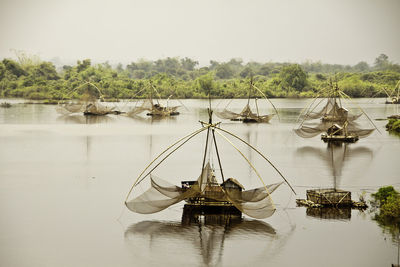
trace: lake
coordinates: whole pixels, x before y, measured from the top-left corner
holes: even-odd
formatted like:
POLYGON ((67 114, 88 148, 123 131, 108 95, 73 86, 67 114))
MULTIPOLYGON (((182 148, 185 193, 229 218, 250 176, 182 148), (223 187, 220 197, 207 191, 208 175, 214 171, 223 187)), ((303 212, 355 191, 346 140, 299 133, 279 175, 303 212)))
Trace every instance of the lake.
MULTIPOLYGON (((332 210, 327 213, 319 213, 304 207, 296 207, 295 198, 305 198, 306 189, 333 187, 350 190, 355 201, 364 191, 368 196, 382 186, 389 185, 400 186, 400 137, 388 134, 385 130, 386 120, 377 120, 399 112, 399 105, 384 105, 384 99, 357 99, 343 104, 356 113, 360 106, 375 123, 380 132, 376 131, 370 136, 355 143, 338 147, 328 147, 318 136, 306 140, 293 133, 300 111, 309 104, 310 99, 272 99, 281 117, 275 116, 268 124, 246 124, 217 119, 214 115, 214 121, 222 121, 222 127, 236 134, 256 147, 268 157, 291 183, 298 195, 293 194, 286 184, 281 185, 272 195, 277 210, 273 216, 263 220, 256 220, 246 216, 233 218, 218 216, 189 218, 182 212, 184 203, 179 203, 161 212, 147 215, 132 213, 124 205, 125 197, 136 178, 151 160, 170 144, 183 136, 200 128, 199 120, 207 121, 208 100, 181 100, 185 107, 180 107, 181 115, 161 120, 153 120, 143 114, 137 118, 113 115, 101 117, 85 117, 81 115, 60 116, 52 105, 24 104, 24 100, 7 100, 14 105, 10 108, 0 108, 0 266, 7 266, 265 266, 390 266, 398 261, 398 243, 373 220, 374 213, 369 210, 332 210)), ((196 180, 200 173, 204 148, 205 134, 199 134, 162 164, 155 174, 177 185, 183 180, 196 180)), ((259 186, 258 177, 229 143, 218 137, 219 151, 225 176, 237 178, 247 188, 259 186)), ((242 145, 236 144, 247 158, 252 161, 267 184, 281 181, 279 175, 254 152, 242 145)), ((248 100, 233 100, 229 107, 239 112, 248 100)), ((213 100, 213 107, 222 108, 230 101, 213 100)), ((107 103, 126 110, 132 103, 107 103)), ((259 101, 260 113, 272 112, 259 101)), ((364 115, 359 124, 372 128, 364 115)), ((217 168, 217 157, 209 156, 217 168)))

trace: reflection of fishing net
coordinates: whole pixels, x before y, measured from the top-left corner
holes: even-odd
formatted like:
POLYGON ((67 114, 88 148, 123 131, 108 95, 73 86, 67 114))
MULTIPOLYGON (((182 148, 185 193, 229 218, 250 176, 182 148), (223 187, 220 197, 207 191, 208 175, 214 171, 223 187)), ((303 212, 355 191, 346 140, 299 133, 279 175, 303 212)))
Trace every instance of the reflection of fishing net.
POLYGON ((190 202, 200 202, 206 205, 216 201, 220 203, 230 204, 249 216, 260 219, 269 217, 274 213, 275 208, 269 195, 282 183, 273 184, 267 186, 267 190, 263 187, 244 191, 227 187, 218 184, 209 163, 207 163, 198 179, 193 185, 186 187, 180 187, 173 185, 162 179, 151 176, 151 187, 142 194, 126 203, 126 205, 131 211, 144 214, 157 212, 183 200, 190 202))
POLYGON ((231 111, 230 111, 225 108, 225 109, 219 112, 215 112, 215 114, 219 117, 223 119, 237 120, 241 120, 246 121, 246 120, 258 122, 269 122, 273 115, 274 114, 266 115, 262 115, 260 116, 252 112, 250 107, 248 103, 239 114, 231 111))

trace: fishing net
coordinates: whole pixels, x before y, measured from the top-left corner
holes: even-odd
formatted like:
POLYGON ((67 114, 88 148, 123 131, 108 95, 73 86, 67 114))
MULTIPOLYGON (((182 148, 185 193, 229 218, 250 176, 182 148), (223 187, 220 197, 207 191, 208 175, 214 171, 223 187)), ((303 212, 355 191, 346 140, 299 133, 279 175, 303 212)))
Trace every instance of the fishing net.
POLYGON ((236 119, 240 117, 240 114, 230 111, 226 109, 223 110, 218 112, 218 111, 213 112, 220 118, 223 119, 227 119, 232 120, 236 119))
POLYGON ((323 133, 328 132, 331 127, 335 125, 339 128, 342 128, 346 124, 347 135, 356 135, 360 138, 366 137, 372 133, 375 129, 363 129, 355 122, 349 122, 339 123, 339 125, 332 121, 322 121, 317 123, 307 123, 303 124, 300 128, 293 130, 297 135, 304 138, 310 138, 314 137, 319 134, 323 133))
MULTIPOLYGON (((272 184, 265 187, 261 187, 254 189, 243 191, 218 183, 212 170, 209 163, 207 163, 198 179, 192 185, 179 187, 172 184, 151 174, 151 187, 141 195, 125 203, 131 211, 145 214, 158 212, 166 208, 183 200, 193 203, 202 203, 202 205, 206 205, 217 202, 235 206, 239 210, 249 216, 260 219, 269 217, 274 213, 275 209, 270 194, 278 188, 281 183, 272 184)), ((239 184, 237 186, 243 188, 235 179, 231 178, 224 183, 228 181, 239 184)))
POLYGON ((136 106, 130 110, 127 114, 129 116, 133 116, 142 113, 142 112, 148 110, 146 111, 151 111, 153 104, 151 100, 149 99, 145 99, 140 106, 136 106))
POLYGON ((86 114, 99 115, 104 115, 108 114, 112 112, 114 108, 112 107, 108 107, 101 104, 98 102, 94 101, 92 102, 88 102, 68 103, 64 103, 60 104, 56 107, 56 111, 61 114, 64 115, 75 113, 80 113, 82 112, 86 114))
POLYGON ((105 106, 97 102, 89 102, 91 103, 87 103, 86 106, 84 113, 88 114, 97 115, 106 115, 112 112, 114 108, 105 106))
POLYGON ((64 115, 75 113, 79 113, 84 111, 84 104, 82 103, 61 103, 63 104, 59 104, 56 108, 56 111, 61 114, 64 115))
POLYGON ((224 119, 237 120, 244 121, 265 122, 269 122, 271 118, 272 118, 274 114, 266 115, 258 115, 252 112, 250 107, 248 103, 239 114, 228 110, 226 108, 223 110, 219 112, 215 112, 215 113, 219 118, 224 119))
POLYGON ((162 116, 175 115, 179 106, 165 107, 164 107, 159 104, 153 104, 153 101, 150 99, 145 99, 140 106, 137 106, 131 109, 127 114, 129 116, 133 117, 145 111, 148 111, 148 115, 162 116))
POLYGON ((359 118, 362 114, 363 113, 353 115, 348 113, 348 112, 349 111, 342 107, 340 107, 334 98, 328 98, 327 101, 326 105, 318 112, 310 111, 305 114, 304 117, 305 120, 309 120, 318 119, 320 118, 325 121, 337 122, 352 121, 353 121, 359 118))

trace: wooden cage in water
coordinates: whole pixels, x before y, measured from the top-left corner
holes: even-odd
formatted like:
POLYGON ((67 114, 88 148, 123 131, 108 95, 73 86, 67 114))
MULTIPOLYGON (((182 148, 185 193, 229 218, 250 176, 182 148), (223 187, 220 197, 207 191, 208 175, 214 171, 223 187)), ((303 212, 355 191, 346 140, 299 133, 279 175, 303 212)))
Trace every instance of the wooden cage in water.
POLYGON ((352 206, 351 192, 349 191, 342 190, 338 189, 329 188, 327 189, 320 189, 308 190, 306 191, 307 199, 317 204, 319 204, 325 206, 352 206))

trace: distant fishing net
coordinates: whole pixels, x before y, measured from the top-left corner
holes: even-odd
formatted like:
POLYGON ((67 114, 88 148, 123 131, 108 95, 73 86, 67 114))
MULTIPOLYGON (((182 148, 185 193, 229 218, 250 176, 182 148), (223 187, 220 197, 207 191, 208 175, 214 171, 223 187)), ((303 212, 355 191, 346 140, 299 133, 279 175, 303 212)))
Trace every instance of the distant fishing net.
POLYGON ((151 175, 151 187, 141 195, 125 203, 128 208, 134 212, 147 214, 157 212, 167 208, 172 205, 184 200, 191 202, 201 201, 205 203, 214 201, 230 203, 242 212, 251 217, 260 219, 269 217, 276 211, 272 201, 270 194, 278 188, 281 183, 272 184, 264 187, 243 191, 228 188, 218 183, 208 162, 203 169, 201 174, 194 184, 186 188, 173 185, 162 179, 151 175))
MULTIPOLYGON (((294 129, 294 132, 299 136, 305 138, 311 138, 316 136, 319 134, 327 132, 335 123, 336 122, 329 121, 331 122, 322 121, 321 122, 315 123, 304 123, 300 128, 296 129, 294 129)), ((347 134, 350 135, 356 135, 360 138, 363 138, 368 136, 376 129, 362 129, 357 123, 353 122, 347 122, 347 134)), ((339 127, 341 127, 340 124, 339 127)))
POLYGON ((311 110, 304 115, 304 120, 322 119, 323 120, 327 121, 336 122, 353 121, 359 118, 362 114, 363 113, 353 115, 348 113, 348 111, 344 108, 340 107, 337 103, 333 98, 328 98, 327 101, 326 105, 318 112, 311 110))
POLYGON ((62 115, 66 115, 76 113, 81 113, 97 115, 106 115, 112 112, 114 108, 112 107, 108 107, 96 101, 89 102, 85 102, 81 101, 83 102, 71 103, 61 103, 56 107, 56 111, 62 115))
POLYGON ((136 106, 130 110, 127 114, 129 116, 134 116, 143 112, 144 111, 151 111, 153 104, 151 100, 149 99, 145 99, 140 106, 136 106))
POLYGON ((228 110, 225 107, 225 109, 219 112, 215 112, 215 113, 219 118, 233 120, 250 120, 258 122, 269 122, 271 118, 272 118, 274 114, 266 115, 258 115, 252 112, 250 107, 248 103, 239 114, 228 110))
POLYGON ((85 113, 95 115, 106 115, 112 112, 114 108, 112 107, 108 107, 99 103, 100 102, 89 102, 91 103, 87 103, 84 111, 85 113))
POLYGON ((84 103, 61 103, 56 107, 56 111, 61 114, 64 115, 75 113, 79 113, 84 111, 85 107, 84 103))

